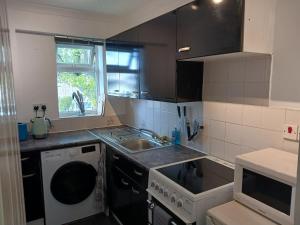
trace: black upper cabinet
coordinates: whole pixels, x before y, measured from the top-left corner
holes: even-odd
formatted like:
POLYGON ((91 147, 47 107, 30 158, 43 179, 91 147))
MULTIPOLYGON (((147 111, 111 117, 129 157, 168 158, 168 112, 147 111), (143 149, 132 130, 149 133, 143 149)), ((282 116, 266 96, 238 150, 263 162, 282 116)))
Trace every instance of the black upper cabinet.
POLYGON ((217 1, 209 0, 199 0, 186 5, 177 10, 177 59, 184 59, 231 53, 242 51, 244 10, 244 0, 225 0, 215 3, 217 1))
POLYGON ((176 97, 176 55, 176 15, 173 13, 169 13, 142 24, 139 28, 139 44, 142 46, 141 51, 141 73, 140 94, 141 98, 146 99, 174 101, 176 97))
POLYGON ((107 86, 108 94, 114 96, 135 98, 139 98, 140 62, 140 47, 138 44, 138 32, 137 28, 133 28, 120 34, 113 37, 107 40, 106 47, 106 53, 107 75, 107 86))

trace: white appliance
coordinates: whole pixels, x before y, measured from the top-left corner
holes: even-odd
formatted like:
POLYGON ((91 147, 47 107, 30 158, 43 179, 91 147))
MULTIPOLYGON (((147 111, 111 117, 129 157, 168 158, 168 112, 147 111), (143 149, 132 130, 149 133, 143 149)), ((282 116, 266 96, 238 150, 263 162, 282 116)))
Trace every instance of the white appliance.
POLYGON ((207 211, 207 221, 206 225, 277 225, 279 224, 273 222, 265 217, 259 214, 239 203, 235 201, 233 201, 216 207, 207 211))
POLYGON ((86 217, 99 213, 103 210, 96 201, 96 194, 95 190, 98 167, 98 163, 100 159, 100 150, 99 143, 95 145, 83 146, 42 152, 41 155, 42 170, 45 213, 45 217, 46 225, 59 225, 67 223, 86 217))
POLYGON ((295 204, 295 199, 297 175, 297 165, 298 159, 297 155, 283 151, 271 148, 270 148, 241 155, 236 158, 234 193, 235 200, 268 218, 282 225, 290 225, 294 224, 295 204))
POLYGON ((231 201, 233 198, 233 186, 234 172, 232 164, 226 162, 212 157, 205 156, 203 157, 150 169, 148 186, 149 200, 149 224, 158 225, 154 223, 157 221, 168 220, 170 224, 175 225, 195 224, 200 225, 205 224, 205 216, 208 209, 221 204, 231 201), (161 214, 157 216, 165 219, 155 217, 156 212, 161 214), (155 207, 159 207, 158 211, 155 207))

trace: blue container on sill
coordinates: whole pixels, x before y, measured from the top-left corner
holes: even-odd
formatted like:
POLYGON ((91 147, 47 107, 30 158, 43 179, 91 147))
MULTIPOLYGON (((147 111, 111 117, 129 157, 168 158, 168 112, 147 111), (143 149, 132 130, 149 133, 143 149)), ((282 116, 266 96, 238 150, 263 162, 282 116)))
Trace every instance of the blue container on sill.
POLYGON ((26 141, 28 139, 28 135, 27 124, 25 123, 18 123, 18 127, 19 141, 26 141))

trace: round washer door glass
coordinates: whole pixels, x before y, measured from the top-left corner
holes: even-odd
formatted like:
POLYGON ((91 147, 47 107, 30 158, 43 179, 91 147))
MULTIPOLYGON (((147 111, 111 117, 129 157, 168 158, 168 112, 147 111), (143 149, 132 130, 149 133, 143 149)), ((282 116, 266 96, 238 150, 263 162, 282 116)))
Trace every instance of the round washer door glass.
POLYGON ((50 186, 51 192, 55 199, 61 203, 70 205, 79 203, 83 201, 93 192, 96 182, 97 172, 93 166, 87 163, 74 161, 76 162, 71 162, 64 165, 57 170, 52 178, 50 186))

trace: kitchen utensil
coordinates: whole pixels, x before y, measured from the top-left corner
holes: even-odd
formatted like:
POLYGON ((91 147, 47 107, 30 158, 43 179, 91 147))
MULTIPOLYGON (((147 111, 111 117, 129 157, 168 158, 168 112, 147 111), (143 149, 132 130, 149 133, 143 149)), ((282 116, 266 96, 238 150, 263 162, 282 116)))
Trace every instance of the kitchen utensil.
POLYGON ((187 107, 185 105, 183 109, 184 109, 185 124, 186 128, 186 133, 188 138, 190 138, 191 134, 190 123, 187 117, 186 112, 187 107))

